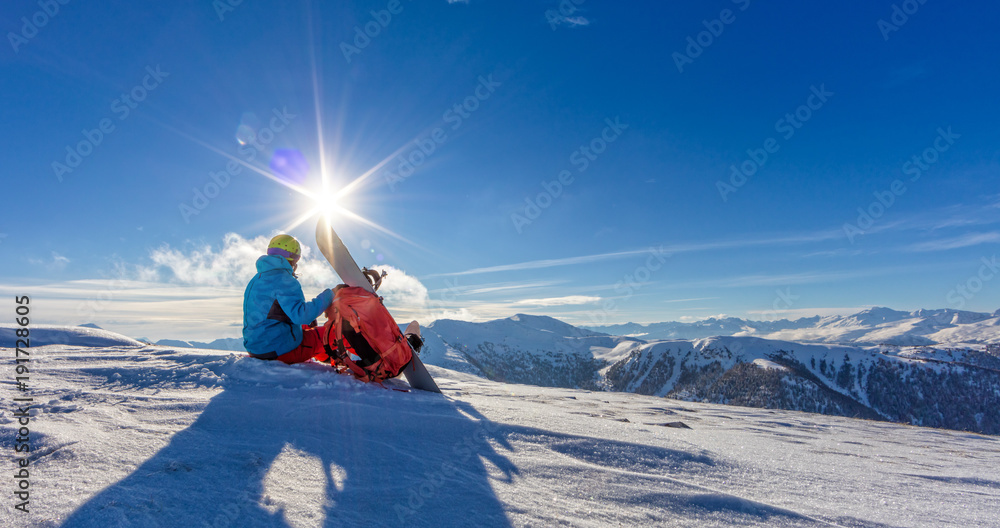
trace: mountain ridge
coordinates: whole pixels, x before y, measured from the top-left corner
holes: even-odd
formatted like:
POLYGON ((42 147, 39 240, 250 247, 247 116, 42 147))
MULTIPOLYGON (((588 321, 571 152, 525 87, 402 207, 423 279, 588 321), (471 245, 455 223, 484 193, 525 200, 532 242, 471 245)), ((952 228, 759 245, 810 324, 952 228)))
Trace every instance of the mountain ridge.
POLYGON ((612 334, 639 337, 647 340, 666 339, 695 339, 719 335, 752 336, 801 342, 845 343, 861 345, 893 344, 898 345, 981 344, 1000 343, 1000 309, 992 314, 949 309, 923 309, 907 312, 884 307, 873 307, 850 315, 800 318, 795 320, 757 321, 733 317, 713 318, 692 322, 629 323, 614 325, 584 325, 580 328, 612 334))
MULTIPOLYGON (((493 381, 541 386, 632 393, 691 401, 799 411, 872 419, 1000 435, 1000 417, 993 410, 1000 406, 1000 355, 988 352, 984 346, 864 345, 780 340, 744 335, 652 340, 585 332, 548 318, 515 316, 482 323, 442 320, 427 326, 423 333, 428 342, 422 355, 425 363, 475 374, 493 381), (572 328, 561 335, 551 330, 572 328)), ((857 321, 905 321, 912 313, 876 310, 851 320, 831 319, 856 332, 857 321)))

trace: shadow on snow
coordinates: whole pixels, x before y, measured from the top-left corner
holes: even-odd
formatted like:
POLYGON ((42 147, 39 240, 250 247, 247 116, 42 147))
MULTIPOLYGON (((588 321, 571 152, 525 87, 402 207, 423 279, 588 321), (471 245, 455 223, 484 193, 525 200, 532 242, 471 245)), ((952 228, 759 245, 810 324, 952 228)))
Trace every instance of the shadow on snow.
POLYGON ((470 406, 435 395, 389 391, 347 380, 336 380, 336 384, 350 383, 348 391, 302 388, 294 391, 227 382, 224 391, 213 397, 193 424, 173 436, 169 444, 122 480, 106 488, 71 514, 63 527, 146 526, 241 527, 264 526, 462 526, 469 525, 510 526, 503 507, 490 486, 490 479, 511 480, 518 470, 489 444, 497 429, 470 406))

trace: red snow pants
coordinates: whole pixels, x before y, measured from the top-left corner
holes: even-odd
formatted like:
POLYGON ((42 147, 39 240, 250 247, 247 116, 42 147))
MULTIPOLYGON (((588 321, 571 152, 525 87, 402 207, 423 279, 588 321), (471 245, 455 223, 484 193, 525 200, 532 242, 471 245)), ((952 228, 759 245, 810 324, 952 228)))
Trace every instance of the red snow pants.
POLYGON ((277 359, 287 364, 291 364, 305 362, 314 357, 318 361, 324 360, 328 357, 326 353, 322 336, 321 328, 303 325, 303 339, 301 343, 298 347, 287 353, 278 356, 277 359))

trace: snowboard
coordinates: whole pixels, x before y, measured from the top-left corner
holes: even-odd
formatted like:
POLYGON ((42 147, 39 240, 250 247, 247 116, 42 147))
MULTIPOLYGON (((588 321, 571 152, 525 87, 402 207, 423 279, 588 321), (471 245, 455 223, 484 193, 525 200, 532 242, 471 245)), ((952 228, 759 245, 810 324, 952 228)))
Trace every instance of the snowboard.
MULTIPOLYGON (((414 388, 440 393, 441 392, 418 356, 417 352, 413 351, 413 360, 404 369, 403 374, 414 388)), ((413 334, 422 339, 419 325, 417 321, 412 321, 406 328, 404 332, 404 337, 410 334, 413 334)))
MULTIPOLYGON (((316 236, 317 244, 321 252, 330 263, 343 282, 349 286, 363 288, 370 292, 375 294, 375 289, 349 252, 347 248, 325 217, 321 217, 317 225, 316 236)), ((414 351, 411 362, 403 369, 403 374, 412 388, 437 393, 441 392, 437 385, 416 353, 414 351)), ((407 333, 415 333, 419 336, 419 326, 415 321, 407 327, 407 333), (414 326, 416 331, 410 332, 414 326)))

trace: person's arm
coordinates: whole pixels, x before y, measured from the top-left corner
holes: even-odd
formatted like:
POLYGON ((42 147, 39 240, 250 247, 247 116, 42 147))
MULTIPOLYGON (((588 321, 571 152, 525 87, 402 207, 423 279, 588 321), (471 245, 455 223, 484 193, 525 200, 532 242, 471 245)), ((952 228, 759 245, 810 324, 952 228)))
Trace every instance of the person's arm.
POLYGON ((326 289, 311 301, 306 302, 299 282, 290 276, 277 296, 278 302, 284 312, 294 324, 306 325, 317 319, 332 302, 333 294, 330 289, 326 289))

